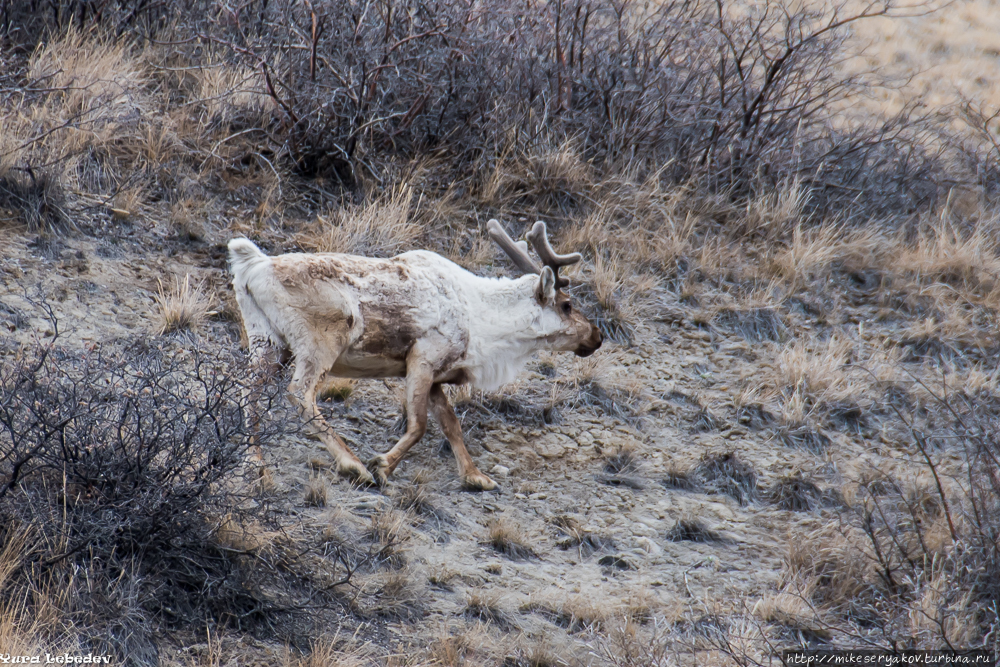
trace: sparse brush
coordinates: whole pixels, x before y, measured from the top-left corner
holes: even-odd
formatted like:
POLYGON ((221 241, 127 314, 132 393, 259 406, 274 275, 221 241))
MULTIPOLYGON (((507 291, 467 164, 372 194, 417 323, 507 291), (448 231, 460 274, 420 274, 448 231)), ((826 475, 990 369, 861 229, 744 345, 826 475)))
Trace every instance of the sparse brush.
POLYGON ((528 537, 522 528, 508 519, 501 517, 490 522, 488 526, 488 533, 487 542, 498 552, 513 560, 523 560, 536 557, 536 553, 528 543, 528 537))
POLYGON ((165 290, 163 283, 159 282, 158 293, 154 297, 160 312, 160 327, 158 333, 164 334, 180 330, 198 331, 208 316, 214 314, 210 299, 203 290, 203 284, 192 285, 190 274, 186 274, 183 280, 175 276, 173 286, 169 291, 165 290))

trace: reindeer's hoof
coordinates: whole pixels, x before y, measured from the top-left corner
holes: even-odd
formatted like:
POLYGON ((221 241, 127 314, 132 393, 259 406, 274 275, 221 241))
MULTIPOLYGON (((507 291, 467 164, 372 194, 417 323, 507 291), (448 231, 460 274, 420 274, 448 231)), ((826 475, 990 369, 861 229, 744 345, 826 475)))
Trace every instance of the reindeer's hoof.
POLYGON ((385 455, 377 455, 368 462, 368 469, 374 477, 376 484, 381 487, 385 486, 388 482, 389 464, 385 455))
POLYGON ((338 473, 354 480, 358 483, 364 485, 376 485, 376 480, 360 461, 349 461, 338 465, 338 473))
POLYGON ((462 478, 462 485, 466 490, 475 491, 491 491, 497 489, 497 484, 490 478, 484 474, 477 471, 477 472, 467 475, 462 478))

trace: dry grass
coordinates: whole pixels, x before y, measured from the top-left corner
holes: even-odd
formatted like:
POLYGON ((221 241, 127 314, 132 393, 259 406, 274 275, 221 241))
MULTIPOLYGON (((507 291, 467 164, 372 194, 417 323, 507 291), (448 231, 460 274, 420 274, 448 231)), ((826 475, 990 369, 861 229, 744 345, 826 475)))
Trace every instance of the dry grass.
POLYGON ((465 609, 464 613, 467 618, 479 621, 485 624, 491 624, 505 632, 509 631, 517 627, 511 616, 501 603, 503 596, 496 591, 477 589, 467 593, 465 609))
POLYGON ((793 416, 814 405, 848 399, 859 390, 844 367, 850 361, 854 346, 852 340, 832 335, 825 343, 815 344, 800 340, 792 341, 779 354, 775 380, 778 386, 786 388, 786 405, 790 405, 788 416, 793 416))
POLYGON ((197 331, 209 316, 214 314, 210 298, 203 289, 203 283, 192 285, 190 274, 186 274, 183 280, 175 276, 172 288, 165 290, 163 283, 159 282, 158 292, 154 299, 159 309, 160 322, 158 333, 163 334, 181 330, 197 331))
POLYGON ((599 604, 592 598, 580 595, 566 597, 561 599, 548 595, 535 595, 520 606, 520 612, 525 613, 537 613, 556 625, 565 629, 569 632, 581 632, 589 630, 599 630, 603 623, 607 620, 609 613, 606 607, 599 604))
POLYGON ((387 564, 392 567, 400 568, 404 566, 406 561, 404 546, 409 537, 406 514, 390 508, 386 508, 377 512, 372 515, 365 535, 373 544, 376 560, 387 564))
POLYGON ((401 184, 362 205, 349 205, 326 216, 320 216, 310 230, 297 235, 296 239, 305 248, 311 251, 356 254, 380 257, 389 257, 411 248, 423 231, 420 225, 414 222, 411 215, 414 194, 412 186, 401 184))
POLYGON ((536 557, 536 553, 530 545, 528 536, 522 527, 505 517, 500 517, 491 521, 487 527, 487 543, 499 553, 513 560, 523 560, 536 557))
POLYGON ((326 507, 328 503, 330 488, 325 476, 320 474, 311 474, 306 484, 304 491, 304 501, 307 506, 318 507, 326 507))
POLYGON ((323 401, 343 402, 348 400, 354 392, 357 386, 357 380, 350 378, 341 378, 331 377, 324 380, 318 389, 317 394, 318 400, 323 401))

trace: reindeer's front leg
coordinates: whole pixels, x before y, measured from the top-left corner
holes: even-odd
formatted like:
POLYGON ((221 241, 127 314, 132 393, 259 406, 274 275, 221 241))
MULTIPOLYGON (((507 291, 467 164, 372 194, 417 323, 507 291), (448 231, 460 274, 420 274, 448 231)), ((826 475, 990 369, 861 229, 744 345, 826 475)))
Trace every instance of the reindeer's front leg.
POLYGON ((489 491, 494 489, 498 486, 493 480, 478 470, 467 449, 464 444, 460 422, 451 407, 441 385, 436 383, 432 388, 430 394, 430 404, 435 416, 451 446, 457 462, 460 476, 463 485, 466 489, 478 491, 489 491))
POLYGON ((411 446, 421 439, 426 431, 428 400, 433 380, 433 372, 432 365, 413 350, 407 360, 406 395, 407 432, 388 453, 376 456, 369 461, 368 468, 380 484, 384 484, 411 446))

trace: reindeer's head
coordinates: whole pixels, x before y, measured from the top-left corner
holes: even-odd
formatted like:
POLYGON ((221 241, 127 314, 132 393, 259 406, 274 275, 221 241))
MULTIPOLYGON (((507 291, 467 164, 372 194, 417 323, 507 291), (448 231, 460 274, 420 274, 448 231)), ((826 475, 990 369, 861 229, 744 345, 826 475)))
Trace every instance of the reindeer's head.
POLYGON ((581 262, 582 256, 578 253, 559 255, 555 253, 549 242, 545 222, 537 221, 527 236, 544 264, 540 265, 528 254, 528 247, 525 241, 514 242, 497 220, 493 219, 487 223, 488 232, 518 267, 526 273, 538 274, 535 297, 547 322, 546 329, 554 332, 546 337, 554 350, 571 351, 582 357, 589 356, 601 346, 603 337, 599 329, 589 322, 586 317, 573 306, 570 299, 561 289, 569 285, 569 280, 558 275, 559 268, 581 262))

